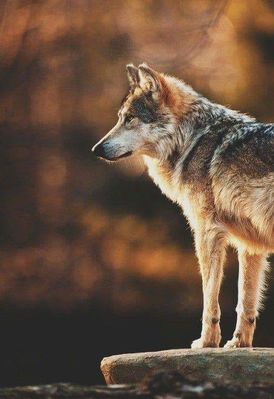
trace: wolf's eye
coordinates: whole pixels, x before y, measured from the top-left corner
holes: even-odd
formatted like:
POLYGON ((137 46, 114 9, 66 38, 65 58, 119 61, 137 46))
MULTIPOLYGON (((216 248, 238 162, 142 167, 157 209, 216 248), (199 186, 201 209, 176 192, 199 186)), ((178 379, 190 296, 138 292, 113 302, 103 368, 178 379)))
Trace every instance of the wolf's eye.
POLYGON ((134 116, 132 115, 127 115, 125 118, 125 124, 127 127, 134 118, 134 116))

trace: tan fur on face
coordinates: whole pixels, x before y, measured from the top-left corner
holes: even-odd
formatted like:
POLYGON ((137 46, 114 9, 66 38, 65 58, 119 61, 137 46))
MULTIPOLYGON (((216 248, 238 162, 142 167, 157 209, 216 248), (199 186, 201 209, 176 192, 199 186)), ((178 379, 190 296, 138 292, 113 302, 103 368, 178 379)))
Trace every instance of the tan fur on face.
MULTIPOLYGON (((163 112, 167 107, 170 112, 173 115, 179 120, 182 120, 185 114, 187 114, 190 109, 191 105, 195 100, 196 96, 192 92, 192 90, 186 90, 182 91, 181 88, 173 84, 173 78, 167 75, 163 74, 153 71, 159 83, 159 91, 153 95, 154 100, 163 108, 163 112)), ((126 99, 123 105, 122 111, 125 115, 133 101, 137 99, 145 93, 149 92, 149 86, 142 88, 137 85, 135 85, 126 99)), ((179 82, 183 85, 187 86, 183 82, 179 82)))

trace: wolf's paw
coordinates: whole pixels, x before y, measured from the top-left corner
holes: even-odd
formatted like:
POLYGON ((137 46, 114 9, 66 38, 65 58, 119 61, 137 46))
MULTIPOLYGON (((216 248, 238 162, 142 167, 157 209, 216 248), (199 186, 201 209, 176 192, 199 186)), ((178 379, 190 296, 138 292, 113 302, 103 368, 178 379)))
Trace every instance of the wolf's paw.
POLYGON ((207 341, 202 337, 198 339, 193 341, 191 345, 192 350, 193 349, 197 349, 206 348, 208 347, 215 348, 219 347, 219 343, 211 341, 207 341))
POLYGON ((200 349, 205 347, 204 344, 203 339, 201 338, 199 339, 197 339, 192 342, 191 347, 193 349, 200 349))
POLYGON ((243 341, 239 338, 237 337, 233 337, 231 340, 227 341, 227 342, 224 346, 224 348, 228 349, 239 348, 248 347, 252 347, 252 344, 248 342, 243 341))
POLYGON ((224 346, 224 348, 229 349, 237 348, 240 347, 240 340, 238 338, 234 338, 232 339, 227 341, 227 342, 224 346))

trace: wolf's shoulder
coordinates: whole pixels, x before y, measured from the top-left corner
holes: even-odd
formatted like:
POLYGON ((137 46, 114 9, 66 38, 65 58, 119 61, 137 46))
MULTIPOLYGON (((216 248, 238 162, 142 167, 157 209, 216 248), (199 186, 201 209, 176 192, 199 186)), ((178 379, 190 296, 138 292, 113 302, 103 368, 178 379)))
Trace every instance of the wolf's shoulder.
POLYGON ((212 165, 222 164, 228 167, 238 168, 238 169, 247 174, 253 173, 259 175, 265 175, 274 171, 274 124, 268 123, 262 123, 255 121, 238 121, 235 123, 230 125, 225 134, 222 141, 215 152, 212 161, 212 165))
POLYGON ((230 123, 227 127, 225 124, 220 126, 220 130, 225 130, 222 140, 217 151, 220 155, 225 156, 232 156, 248 148, 252 148, 258 152, 266 150, 271 153, 274 149, 274 124, 270 123, 262 123, 255 121, 245 122, 239 121, 234 122, 236 123, 230 123))

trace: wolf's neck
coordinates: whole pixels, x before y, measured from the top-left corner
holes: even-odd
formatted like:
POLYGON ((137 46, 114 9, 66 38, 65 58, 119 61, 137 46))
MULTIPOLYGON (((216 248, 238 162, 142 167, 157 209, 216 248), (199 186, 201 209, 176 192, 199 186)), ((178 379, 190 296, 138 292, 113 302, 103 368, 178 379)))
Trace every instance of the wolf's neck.
POLYGON ((156 156, 152 157, 148 156, 144 156, 144 161, 148 168, 148 172, 155 183, 159 186, 163 193, 176 202, 178 202, 178 197, 182 191, 184 179, 182 173, 184 162, 192 150, 199 142, 201 137, 206 135, 211 129, 222 130, 225 125, 229 126, 243 122, 252 122, 253 118, 239 113, 217 104, 212 103, 204 97, 198 97, 191 106, 189 111, 184 117, 183 121, 175 127, 173 131, 159 139, 156 150, 156 156))
POLYGON ((175 166, 176 157, 184 158, 195 145, 200 138, 211 130, 222 131, 226 125, 230 127, 237 124, 245 122, 253 122, 255 119, 220 105, 211 102, 205 98, 197 95, 197 97, 189 107, 189 111, 185 114, 181 123, 174 125, 173 130, 159 139, 156 150, 156 157, 159 163, 167 167, 171 167, 175 166))

